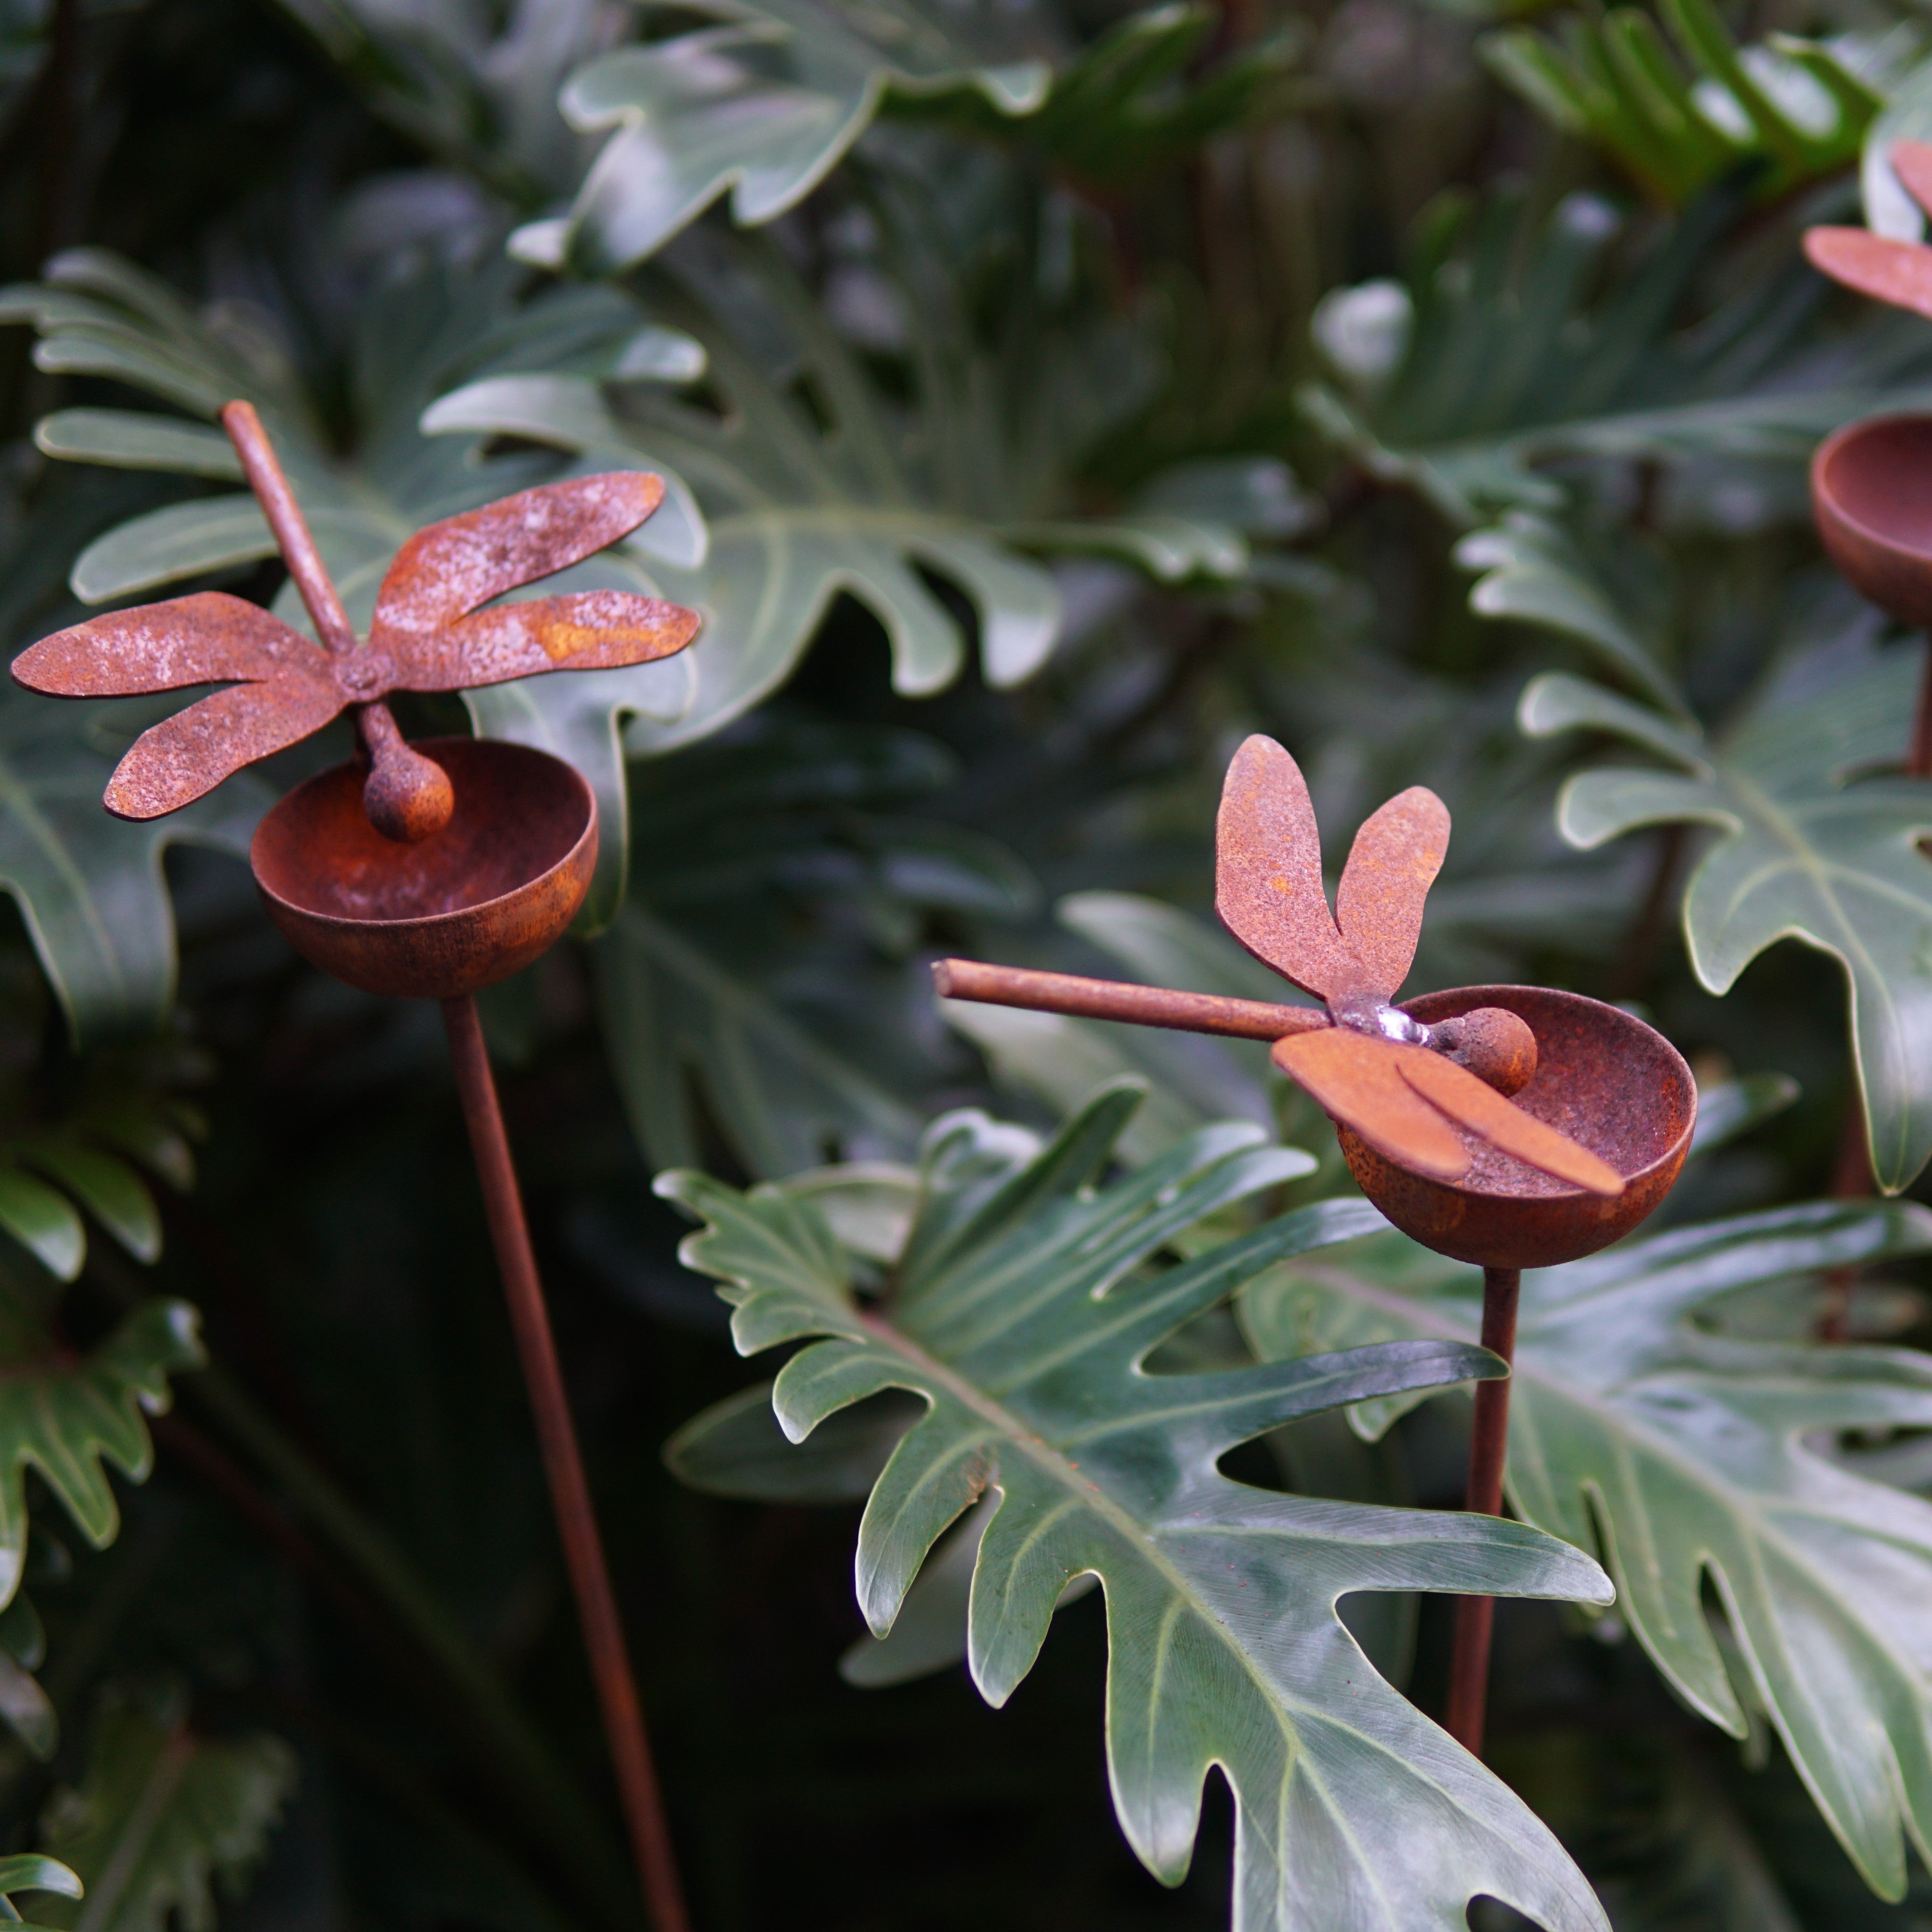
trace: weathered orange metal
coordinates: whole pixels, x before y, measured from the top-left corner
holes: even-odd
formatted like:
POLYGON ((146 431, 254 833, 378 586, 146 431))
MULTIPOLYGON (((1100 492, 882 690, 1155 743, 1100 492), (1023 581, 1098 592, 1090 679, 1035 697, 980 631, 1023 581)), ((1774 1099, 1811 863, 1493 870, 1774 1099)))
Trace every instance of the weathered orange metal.
MULTIPOLYGON (((1277 1023, 1274 1058, 1335 1118, 1345 1150, 1358 1148, 1364 1190, 1400 1225, 1424 1240, 1446 1229, 1450 1211, 1435 1194, 1412 1196, 1413 1184, 1456 1196, 1456 1254, 1501 1266, 1541 1266, 1602 1246, 1633 1176, 1652 1162, 1655 1150, 1633 1150, 1624 1102, 1549 1110, 1557 1077, 1540 1078, 1542 1044, 1534 1015, 1509 997, 1444 1006, 1429 1022, 1390 1003, 1413 959, 1428 890, 1447 853, 1450 815, 1433 794, 1415 787, 1383 806, 1358 831, 1330 910, 1322 881, 1318 829, 1300 770, 1283 747, 1257 735, 1239 748, 1227 773, 1217 823, 1216 908, 1234 936, 1275 970, 1326 1001, 1325 1013, 950 960, 934 969, 938 989, 950 995, 1196 1030, 1261 1038, 1277 1023)), ((1662 1049, 1669 1111, 1694 1112, 1694 1088, 1682 1061, 1658 1034, 1616 1010, 1584 1000, 1564 1012, 1588 1011, 1612 1060, 1635 1028, 1662 1049)), ((1562 1076, 1565 1094, 1577 1088, 1573 1069, 1562 1076)))
MULTIPOLYGON (((1807 230, 1802 242, 1807 257, 1822 273, 1872 298, 1932 318, 1932 248, 1878 236, 1865 229, 1822 225, 1807 230)), ((1904 140, 1894 143, 1886 158, 1895 176, 1922 208, 1932 214, 1932 144, 1904 140)))
POLYGON ((406 543, 383 578, 367 645, 358 642, 254 410, 235 402, 222 417, 325 649, 258 607, 222 592, 205 592, 103 616, 41 640, 13 662, 17 682, 52 695, 98 698, 172 690, 219 681, 230 685, 144 733, 116 766, 105 797, 111 813, 136 820, 178 811, 245 765, 298 742, 352 705, 370 762, 369 817, 386 836, 412 842, 440 829, 453 808, 446 776, 408 748, 381 700, 392 691, 441 692, 475 688, 556 670, 613 669, 681 651, 697 632, 698 614, 653 598, 600 590, 483 608, 502 593, 550 575, 602 550, 644 522, 662 500, 660 478, 625 472, 537 487, 425 529, 406 543))
POLYGON ((662 500, 658 478, 620 473, 534 488, 422 530, 405 545, 383 579, 368 644, 358 644, 255 411, 235 402, 221 416, 324 648, 244 600, 209 592, 98 618, 40 641, 14 662, 14 676, 32 689, 92 698, 228 683, 142 736, 116 770, 104 802, 118 816, 146 819, 180 808, 244 765, 295 743, 353 705, 365 756, 300 784, 266 814, 251 844, 250 861, 268 915, 298 952, 337 979, 373 993, 440 1000, 467 1126, 642 1891, 656 1932, 689 1930, 637 1692, 562 1382, 472 994, 533 961, 562 934, 586 895, 598 850, 595 795, 574 766, 543 752, 501 741, 450 738, 407 746, 382 698, 392 690, 452 691, 558 669, 602 669, 644 662, 683 648, 698 628, 697 614, 651 598, 588 592, 484 608, 492 598, 592 555, 639 525, 662 500))
POLYGON ((361 766, 338 765, 288 793, 262 819, 250 848, 252 868, 271 918, 298 952, 333 976, 367 992, 401 998, 453 998, 498 982, 530 964, 561 937, 584 901, 598 844, 593 794, 575 768, 542 752, 503 741, 452 738, 421 741, 416 748, 453 783, 454 812, 440 832, 416 844, 398 843, 377 833, 364 810, 361 766))
MULTIPOLYGON (((1471 1011, 1499 1009, 1517 1015, 1534 1032, 1539 1054, 1534 1077, 1504 1106, 1523 1121, 1614 1167, 1622 1184, 1613 1195, 1528 1164, 1492 1133, 1472 1145, 1471 1166, 1460 1178, 1448 1182, 1389 1156, 1345 1120, 1336 1128, 1343 1154, 1362 1190, 1403 1232, 1438 1252, 1483 1266, 1516 1270, 1555 1265, 1594 1251, 1624 1236, 1654 1210, 1675 1181, 1688 1153, 1696 1109, 1695 1082, 1684 1059, 1661 1034, 1623 1010, 1573 993, 1536 987, 1490 986, 1436 992, 1405 1003, 1402 1010, 1430 1028, 1471 1011)), ((1403 1059, 1405 1073, 1421 1071, 1432 1054, 1403 1059)))
POLYGON ((1318 1008, 1282 1005, 1004 966, 982 962, 950 958, 935 962, 932 969, 935 991, 943 997, 1183 1030, 1272 1042, 1292 1033, 1329 1026, 1327 1014, 1318 1008))
MULTIPOLYGON (((1521 1270, 1580 1257, 1619 1238, 1654 1209, 1682 1170, 1694 1125, 1696 1089, 1687 1064, 1660 1034, 1621 1010, 1575 994, 1526 986, 1462 988, 1392 1005, 1416 951, 1426 895, 1448 850, 1450 815, 1432 793, 1415 787, 1384 804, 1358 831, 1330 910, 1322 880, 1318 830, 1305 783, 1292 756, 1269 739, 1250 736, 1228 771, 1217 822, 1216 909, 1233 935, 1266 964, 1325 1002, 1325 1012, 946 959, 934 969, 940 994, 1102 1018, 1274 1041, 1272 1058, 1330 1112, 1345 1159, 1364 1194, 1400 1229, 1436 1251, 1484 1267, 1484 1343, 1510 1358, 1521 1270)), ((1481 1750, 1492 1606, 1488 1598, 1466 1598, 1459 1609, 1448 1716, 1450 1732, 1473 1752, 1481 1750)), ((1504 1380, 1480 1385, 1472 1444, 1467 1506, 1494 1514, 1501 1510, 1510 1385, 1504 1380)))

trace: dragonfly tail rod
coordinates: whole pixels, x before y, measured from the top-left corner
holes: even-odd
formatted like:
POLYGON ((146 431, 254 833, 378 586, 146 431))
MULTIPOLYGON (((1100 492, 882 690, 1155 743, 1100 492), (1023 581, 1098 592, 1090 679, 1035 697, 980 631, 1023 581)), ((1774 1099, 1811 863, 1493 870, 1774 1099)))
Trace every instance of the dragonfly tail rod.
POLYGON ((1328 1016, 1321 1007, 1285 1005, 1005 966, 980 961, 950 958, 933 963, 934 991, 950 998, 1268 1042, 1330 1024, 1328 1016))

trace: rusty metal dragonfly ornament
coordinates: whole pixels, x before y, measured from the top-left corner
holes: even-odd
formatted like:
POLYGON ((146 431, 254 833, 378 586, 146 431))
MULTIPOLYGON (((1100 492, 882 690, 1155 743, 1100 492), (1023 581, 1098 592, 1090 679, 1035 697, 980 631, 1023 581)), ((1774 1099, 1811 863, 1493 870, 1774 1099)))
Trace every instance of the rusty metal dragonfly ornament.
POLYGON ((142 734, 113 772, 103 802, 118 817, 148 820, 181 808, 246 765, 294 745, 352 708, 362 755, 299 784, 265 814, 250 846, 250 863, 268 914, 298 952, 334 976, 368 992, 441 1000, 460 1097, 640 1880, 656 1932, 688 1930, 634 1682, 571 1416, 473 994, 533 960, 561 936, 584 902, 598 850, 595 794, 566 762, 520 744, 459 737, 406 743, 384 699, 392 691, 454 692, 554 670, 608 669, 644 663, 683 650, 700 628, 698 613, 643 596, 597 590, 499 604, 494 600, 596 554, 640 525, 663 499, 661 478, 626 472, 534 488, 422 530, 401 548, 382 581, 367 640, 356 637, 254 409, 235 401, 220 416, 321 643, 318 644, 259 607, 222 592, 203 592, 99 616, 39 641, 14 661, 19 682, 51 695, 93 698, 223 686, 142 734))
MULTIPOLYGON (((1574 1259, 1622 1237, 1656 1208, 1681 1171, 1694 1125, 1696 1091, 1688 1065, 1666 1040, 1632 1014, 1576 994, 1537 987, 1471 987, 1396 1003, 1417 950, 1426 896, 1448 851, 1450 817, 1439 798, 1418 786, 1387 802, 1358 830, 1330 907, 1324 886, 1318 830, 1305 781, 1291 754, 1258 735, 1241 745, 1226 774, 1216 827, 1216 911, 1235 939, 1265 964, 1324 1004, 1319 1008, 1245 1000, 949 958, 934 968, 937 991, 951 998, 1270 1042, 1273 1061, 1318 1101, 1334 1121, 1344 1158, 1364 1193, 1397 1226, 1429 1248, 1484 1268, 1484 1346, 1510 1359, 1522 1269, 1574 1259)), ((1481 1750, 1492 1600, 1467 1597, 1459 1607, 1448 1717, 1450 1732, 1474 1752, 1481 1750)), ((1501 1511, 1509 1384, 1478 1384, 1466 1506, 1492 1514, 1501 1511)))
POLYGON ((14 661, 16 681, 49 695, 106 698, 221 683, 226 686, 142 734, 112 773, 104 802, 116 816, 144 820, 178 811, 245 766, 298 742, 353 706, 371 766, 365 794, 370 821, 388 837, 415 842, 444 827, 454 808, 451 784, 434 762, 408 750, 383 700, 390 692, 444 692, 484 686, 551 670, 620 668, 676 653, 689 644, 698 626, 696 613, 644 596, 598 590, 496 605, 493 600, 598 553, 640 525, 662 502, 664 485, 656 476, 620 472, 532 488, 420 530, 399 551, 382 582, 367 643, 358 640, 322 564, 253 406, 235 402, 222 415, 322 642, 320 646, 256 604, 212 591, 99 616, 40 640, 14 661))

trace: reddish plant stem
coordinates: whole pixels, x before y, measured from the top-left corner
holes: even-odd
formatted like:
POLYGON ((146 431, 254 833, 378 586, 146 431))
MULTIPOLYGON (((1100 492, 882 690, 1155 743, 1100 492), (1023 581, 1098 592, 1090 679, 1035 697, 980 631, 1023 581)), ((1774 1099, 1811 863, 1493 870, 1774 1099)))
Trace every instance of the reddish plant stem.
POLYGON ((1330 1023, 1322 1007, 1281 1005, 958 959, 935 962, 932 969, 935 991, 940 997, 1269 1042, 1330 1023))
POLYGON ((1918 697, 1912 735, 1906 769, 1906 775, 1916 778, 1932 777, 1932 636, 1928 636, 1918 697))
MULTIPOLYGON (((1862 1198, 1876 1196, 1879 1190, 1871 1168, 1862 1097, 1855 1088, 1842 1122, 1839 1148, 1829 1191, 1834 1198, 1862 1198)), ((1859 1272, 1855 1266, 1830 1270, 1824 1277, 1825 1297, 1815 1328, 1816 1340, 1837 1343, 1846 1339, 1852 1299, 1859 1272)))
POLYGON ((515 1336, 530 1393, 553 1504, 602 1710, 606 1735, 648 1910, 658 1932, 688 1932, 689 1925, 642 1714, 573 1424, 475 1000, 467 994, 441 1003, 459 1090, 515 1336))
MULTIPOLYGON (((1466 1749, 1480 1758, 1483 1748, 1495 1600, 1487 1596, 1463 1596, 1457 1604, 1445 1728, 1466 1749)), ((1502 1513, 1510 1382, 1506 1378, 1478 1384, 1466 1494, 1466 1510, 1493 1516, 1502 1513)), ((1513 1362, 1521 1270, 1485 1268, 1481 1344, 1508 1362, 1513 1362)))

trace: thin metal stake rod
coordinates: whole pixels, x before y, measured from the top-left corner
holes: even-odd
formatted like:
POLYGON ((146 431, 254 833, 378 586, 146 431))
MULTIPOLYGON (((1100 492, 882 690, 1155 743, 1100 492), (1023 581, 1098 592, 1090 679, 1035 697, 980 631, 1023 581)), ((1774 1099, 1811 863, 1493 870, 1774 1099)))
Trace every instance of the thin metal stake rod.
MULTIPOLYGON (((1479 1758, 1482 1755, 1495 1600, 1488 1596, 1463 1596, 1457 1604, 1445 1728, 1465 1748, 1479 1758)), ((1466 1491, 1466 1510, 1494 1516, 1502 1513, 1510 1382, 1505 1378, 1478 1383, 1466 1491)), ((1521 1270, 1485 1268, 1481 1344, 1508 1362, 1513 1362, 1521 1270)))
POLYGON ((689 1932, 689 1925, 640 1707, 578 1444, 475 1000, 466 994, 441 1002, 458 1084, 519 1352, 527 1383, 554 1508, 598 1696, 608 1741, 648 1910, 658 1932, 689 1932))

